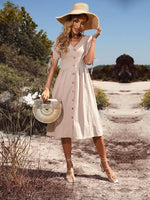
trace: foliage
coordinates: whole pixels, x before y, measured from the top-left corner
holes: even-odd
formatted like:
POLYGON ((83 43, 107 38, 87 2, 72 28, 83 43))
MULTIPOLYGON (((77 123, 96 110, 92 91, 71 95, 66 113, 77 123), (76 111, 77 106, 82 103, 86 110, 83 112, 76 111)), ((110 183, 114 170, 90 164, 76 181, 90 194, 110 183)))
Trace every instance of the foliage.
POLYGON ((26 11, 24 7, 20 7, 22 8, 20 10, 19 7, 8 1, 5 4, 4 8, 0 10, 0 25, 1 29, 0 34, 0 46, 1 44, 5 44, 8 46, 13 46, 16 50, 18 55, 24 55, 28 57, 32 57, 34 60, 38 59, 42 62, 40 63, 47 62, 48 60, 48 56, 50 52, 52 44, 52 40, 51 42, 47 37, 47 34, 42 30, 41 29, 38 33, 37 29, 36 31, 37 25, 26 11))
MULTIPOLYGON (((8 91, 15 96, 19 98, 22 94, 23 96, 22 88, 26 86, 29 87, 28 93, 30 90, 32 94, 33 93, 37 90, 40 94, 42 92, 46 81, 47 74, 43 72, 42 74, 42 70, 36 75, 39 77, 35 77, 30 73, 26 71, 20 71, 15 68, 10 67, 7 65, 0 64, 0 92, 7 91, 8 91)), ((56 77, 57 74, 55 74, 55 78, 56 77)), ((55 80, 55 79, 53 81, 53 85, 55 80)))
POLYGON ((0 63, 0 91, 5 91, 7 90, 11 93, 15 95, 19 95, 21 91, 20 89, 24 84, 25 80, 25 76, 23 74, 19 74, 17 70, 17 69, 10 68, 6 65, 1 65, 0 63))
POLYGON ((137 69, 138 71, 138 79, 142 81, 148 81, 146 80, 150 79, 150 70, 147 66, 143 65, 139 65, 137 69))
POLYGON ((108 105, 108 100, 105 93, 103 92, 104 91, 98 88, 94 88, 94 90, 96 98, 97 105, 98 109, 103 109, 107 107, 108 105))
POLYGON ((33 58, 25 56, 26 55, 17 55, 17 53, 15 49, 11 47, 6 46, 5 44, 4 44, 0 46, 0 62, 8 65, 8 67, 14 68, 18 70, 18 72, 23 72, 23 74, 27 72, 28 74, 29 75, 33 77, 33 76, 37 77, 42 75, 45 74, 47 66, 46 65, 41 65, 39 61, 40 60, 33 60, 33 58))
POLYGON ((101 80, 105 81, 114 80, 113 73, 113 66, 111 65, 107 65, 101 66, 102 65, 95 67, 91 76, 92 79, 95 80, 101 80))
MULTIPOLYGON (((95 80, 112 81, 117 81, 118 83, 118 79, 117 79, 115 74, 114 65, 102 65, 94 67, 93 72, 91 76, 92 79, 95 80)), ((148 66, 144 65, 135 65, 136 69, 136 74, 134 74, 134 79, 131 81, 136 81, 140 80, 141 81, 145 81, 150 80, 150 68, 148 66)))
POLYGON ((143 100, 142 98, 142 103, 143 107, 147 108, 145 109, 150 109, 150 88, 144 95, 143 100))
MULTIPOLYGON (((12 132, 15 133, 25 132, 28 134, 45 134, 46 130, 46 125, 39 122, 33 117, 32 112, 32 108, 27 105, 19 103, 19 97, 27 94, 23 92, 24 87, 28 87, 28 92, 32 93, 37 92, 41 94, 45 85, 47 76, 47 66, 49 55, 51 51, 52 41, 49 40, 43 30, 37 31, 37 25, 26 11, 24 7, 20 8, 12 3, 6 1, 4 8, 0 10, 0 73, 0 92, 9 91, 11 95, 11 99, 3 104, 1 102, 0 115, 0 129, 5 131, 8 133, 12 132)), ((56 78, 60 68, 58 67, 54 76, 50 90, 52 91, 56 78)))

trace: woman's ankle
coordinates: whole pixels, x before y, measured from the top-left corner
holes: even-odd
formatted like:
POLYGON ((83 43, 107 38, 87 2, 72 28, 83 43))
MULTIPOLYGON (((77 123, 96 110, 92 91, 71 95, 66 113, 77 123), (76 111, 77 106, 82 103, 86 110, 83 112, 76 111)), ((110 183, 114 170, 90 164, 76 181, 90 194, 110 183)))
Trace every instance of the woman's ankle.
POLYGON ((71 158, 67 158, 69 159, 66 159, 67 169, 69 169, 73 168, 73 164, 71 158))
POLYGON ((109 168, 109 165, 106 157, 100 158, 101 160, 101 164, 103 167, 104 168, 109 168))

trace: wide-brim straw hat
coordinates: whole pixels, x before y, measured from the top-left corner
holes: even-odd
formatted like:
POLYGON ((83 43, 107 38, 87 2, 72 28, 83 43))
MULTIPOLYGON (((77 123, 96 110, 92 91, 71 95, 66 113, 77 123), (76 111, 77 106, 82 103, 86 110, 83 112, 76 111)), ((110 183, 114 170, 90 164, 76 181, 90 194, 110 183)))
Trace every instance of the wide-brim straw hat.
POLYGON ((85 24, 84 26, 84 30, 96 29, 96 31, 99 26, 99 18, 94 14, 89 12, 89 6, 85 3, 77 3, 73 5, 71 12, 59 17, 56 17, 56 18, 60 23, 64 25, 64 24, 68 19, 69 21, 69 17, 72 15, 77 15, 86 14, 88 16, 88 20, 85 24))
POLYGON ((39 99, 35 100, 35 101, 33 105, 33 113, 36 119, 41 122, 44 123, 48 124, 51 123, 56 122, 58 120, 62 113, 62 102, 60 100, 54 99, 50 99, 46 102, 45 103, 42 99, 39 99))

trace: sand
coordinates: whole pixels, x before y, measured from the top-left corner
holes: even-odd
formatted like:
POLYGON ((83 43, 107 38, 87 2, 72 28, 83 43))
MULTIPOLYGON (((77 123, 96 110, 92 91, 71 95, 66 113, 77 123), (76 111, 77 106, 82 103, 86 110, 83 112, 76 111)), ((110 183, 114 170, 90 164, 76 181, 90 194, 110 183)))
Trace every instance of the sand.
MULTIPOLYGON (((65 189, 66 195, 65 199, 73 199, 77 200, 81 199, 86 200, 94 200, 98 199, 105 200, 123 200, 127 199, 146 200, 150 199, 150 130, 150 112, 143 109, 140 103, 144 93, 150 88, 150 82, 120 83, 96 81, 93 81, 93 85, 104 90, 110 103, 109 107, 105 110, 99 111, 102 121, 104 132, 104 137, 107 155, 110 165, 117 175, 119 180, 119 184, 114 184, 109 182, 105 173, 101 172, 100 167, 100 161, 98 155, 91 139, 81 140, 74 140, 72 146, 72 157, 76 178, 76 182, 73 184, 67 183, 65 179, 66 167, 65 161, 60 140, 56 140, 53 138, 48 136, 32 136, 30 151, 31 154, 30 159, 33 169, 39 169, 49 172, 50 178, 51 180, 66 184, 66 188, 68 188, 69 193, 68 196, 65 189)), ((59 200, 64 198, 58 197, 59 200)))

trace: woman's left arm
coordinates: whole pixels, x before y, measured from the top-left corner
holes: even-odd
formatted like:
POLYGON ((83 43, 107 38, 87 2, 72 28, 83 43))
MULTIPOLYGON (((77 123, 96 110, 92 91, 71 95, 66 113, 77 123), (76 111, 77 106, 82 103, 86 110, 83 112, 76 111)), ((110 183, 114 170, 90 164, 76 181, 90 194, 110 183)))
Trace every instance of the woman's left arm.
POLYGON ((84 61, 86 65, 90 65, 93 64, 93 61, 95 57, 95 42, 97 38, 100 34, 101 33, 101 29, 100 26, 97 30, 97 31, 92 37, 91 45, 88 52, 84 58, 84 61))

